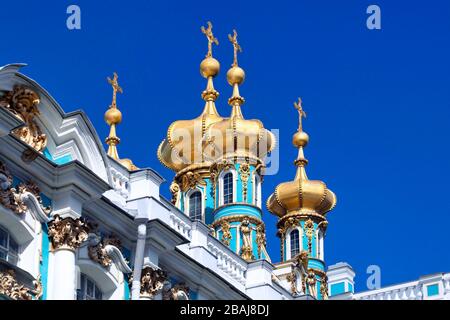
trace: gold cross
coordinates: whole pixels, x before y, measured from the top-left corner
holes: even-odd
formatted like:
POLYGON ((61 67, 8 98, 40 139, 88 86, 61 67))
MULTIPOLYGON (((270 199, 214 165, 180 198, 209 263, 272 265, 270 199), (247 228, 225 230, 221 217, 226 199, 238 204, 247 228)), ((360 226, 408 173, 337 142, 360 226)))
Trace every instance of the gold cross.
POLYGON ((211 57, 212 55, 212 43, 214 43, 217 45, 219 44, 218 40, 214 36, 212 32, 212 25, 210 21, 207 22, 208 27, 206 28, 202 26, 201 29, 202 33, 207 37, 208 41, 208 52, 206 56, 207 57, 211 57))
POLYGON ((233 44, 234 52, 234 60, 232 66, 236 66, 238 65, 237 56, 237 52, 242 52, 242 49, 237 40, 237 33, 235 29, 233 29, 233 35, 232 37, 229 33, 228 37, 229 41, 233 44))
POLYGON ((112 80, 109 76, 107 79, 109 83, 112 86, 113 90, 113 96, 112 105, 111 105, 114 109, 116 106, 116 98, 117 92, 123 93, 123 91, 121 87, 119 86, 118 81, 118 76, 116 72, 113 73, 113 78, 112 80))
POLYGON ((299 131, 302 131, 302 118, 305 117, 306 119, 306 114, 304 110, 303 109, 302 104, 302 100, 299 96, 298 101, 299 102, 294 102, 294 107, 298 110, 299 114, 299 131))

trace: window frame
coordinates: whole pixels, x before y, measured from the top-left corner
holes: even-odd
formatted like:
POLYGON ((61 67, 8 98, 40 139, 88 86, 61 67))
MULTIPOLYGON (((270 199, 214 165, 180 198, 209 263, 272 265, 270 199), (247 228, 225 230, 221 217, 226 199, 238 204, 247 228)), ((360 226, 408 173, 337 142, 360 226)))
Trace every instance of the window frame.
POLYGON ((203 191, 200 189, 196 188, 191 190, 186 194, 185 207, 185 211, 187 215, 190 219, 195 221, 197 220, 204 221, 204 215, 205 209, 204 196, 203 191), (197 193, 201 194, 200 195, 200 219, 192 219, 190 210, 191 209, 191 205, 190 201, 192 196, 197 193))
POLYGON ((0 244, 0 252, 1 252, 6 255, 5 256, 4 258, 0 258, 12 264, 17 266, 20 260, 20 246, 18 242, 17 242, 6 227, 0 226, 0 230, 6 234, 6 246, 4 246, 0 244), (11 242, 14 244, 17 249, 11 249, 11 242), (10 259, 13 258, 13 260, 10 259))
POLYGON ((285 256, 286 254, 286 260, 290 260, 291 259, 295 257, 293 255, 292 257, 291 242, 291 233, 295 230, 297 230, 299 235, 299 242, 298 240, 299 248, 299 253, 301 253, 303 249, 303 230, 299 227, 298 226, 294 228, 291 228, 287 231, 286 236, 285 243, 286 251, 285 256))
POLYGON ((224 190, 224 179, 227 174, 231 173, 232 177, 232 192, 233 190, 232 197, 232 201, 226 204, 236 203, 237 191, 237 185, 236 180, 237 182, 237 176, 236 171, 234 168, 230 168, 230 169, 222 171, 220 174, 219 179, 219 206, 225 205, 224 190))
POLYGON ((96 282, 90 277, 84 273, 80 273, 80 278, 79 289, 77 289, 77 300, 103 300, 104 294, 103 292, 96 282), (93 294, 92 296, 87 294, 88 289, 87 289, 89 284, 92 284, 93 294), (97 297, 97 293, 100 293, 100 297, 97 297), (84 287, 84 291, 83 293, 83 289, 84 287))

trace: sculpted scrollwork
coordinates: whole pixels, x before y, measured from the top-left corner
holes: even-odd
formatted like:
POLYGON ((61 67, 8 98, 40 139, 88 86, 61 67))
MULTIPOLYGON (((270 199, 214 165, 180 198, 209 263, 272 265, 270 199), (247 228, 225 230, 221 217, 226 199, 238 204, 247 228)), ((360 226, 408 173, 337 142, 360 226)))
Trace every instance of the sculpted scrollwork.
POLYGON ((110 245, 114 246, 120 249, 121 243, 119 239, 113 236, 109 236, 111 237, 106 237, 100 240, 96 245, 92 245, 88 247, 88 253, 90 258, 104 267, 108 267, 112 264, 112 260, 108 253, 106 249, 107 246, 110 245))
POLYGON ((34 283, 35 288, 33 289, 28 288, 21 284, 16 280, 15 272, 12 270, 8 270, 0 273, 0 294, 5 295, 14 300, 32 300, 33 298, 38 299, 42 296, 42 286, 40 280, 40 276, 34 283))
POLYGON ((43 215, 47 215, 51 212, 51 208, 44 206, 40 195, 40 191, 36 184, 32 182, 24 183, 19 183, 16 187, 12 187, 13 178, 4 164, 0 161, 0 204, 18 214, 22 214, 29 210, 29 206, 37 206, 43 215), (32 199, 30 199, 30 194, 32 199))
POLYGON ((0 99, 0 107, 3 107, 25 123, 25 125, 15 130, 14 133, 17 137, 29 145, 37 151, 41 152, 45 149, 47 142, 47 138, 37 123, 36 118, 39 114, 38 106, 40 102, 40 98, 38 94, 32 90, 23 86, 14 86, 13 90, 5 93, 0 99))
POLYGON ((48 230, 48 235, 52 245, 53 250, 64 249, 76 250, 82 243, 88 239, 88 235, 89 229, 87 225, 84 220, 80 218, 76 219, 69 217, 65 218, 61 218, 59 215, 55 215, 53 220, 49 223, 48 230))

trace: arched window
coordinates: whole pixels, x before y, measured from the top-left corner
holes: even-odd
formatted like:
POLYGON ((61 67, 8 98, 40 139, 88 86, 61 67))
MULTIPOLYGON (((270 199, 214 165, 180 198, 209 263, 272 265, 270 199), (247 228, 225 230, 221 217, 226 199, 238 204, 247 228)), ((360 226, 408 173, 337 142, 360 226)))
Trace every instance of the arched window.
POLYGON ((0 228, 0 259, 3 259, 7 261, 12 264, 16 265, 18 262, 18 258, 19 246, 16 241, 12 238, 9 232, 5 229, 1 227, 0 228))
POLYGON ((202 218, 202 195, 200 191, 194 191, 189 197, 189 217, 194 220, 201 220, 202 218))
POLYGON ((290 234, 290 257, 293 258, 298 254, 300 253, 300 240, 299 231, 298 229, 294 229, 290 234))
POLYGON ((102 300, 102 296, 103 296, 102 292, 93 280, 92 280, 84 274, 80 274, 80 288, 77 292, 77 300, 102 300))
POLYGON ((233 174, 230 172, 229 172, 225 174, 223 178, 223 204, 228 204, 233 202, 233 174))

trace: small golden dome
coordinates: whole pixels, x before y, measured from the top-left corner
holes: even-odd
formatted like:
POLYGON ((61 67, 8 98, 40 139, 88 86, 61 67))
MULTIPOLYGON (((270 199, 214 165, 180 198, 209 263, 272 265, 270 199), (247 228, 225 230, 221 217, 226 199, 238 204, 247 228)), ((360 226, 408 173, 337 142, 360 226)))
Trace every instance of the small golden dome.
POLYGON ((105 116, 104 118, 106 122, 108 125, 119 124, 122 120, 122 114, 120 110, 116 108, 110 108, 105 112, 105 116))
POLYGON ((205 78, 212 77, 216 77, 220 70, 220 64, 215 58, 211 57, 207 57, 201 62, 200 67, 200 71, 201 75, 205 78))
POLYGON ((239 85, 243 83, 245 79, 245 71, 241 68, 238 66, 234 66, 228 70, 227 75, 227 79, 228 83, 232 86, 235 84, 237 84, 239 85))
POLYGON ((298 148, 300 147, 304 147, 308 144, 309 140, 309 136, 306 132, 302 131, 297 131, 293 136, 293 145, 298 148))
POLYGON ((305 117, 306 115, 301 106, 301 98, 298 103, 294 104, 299 113, 299 128, 293 137, 293 143, 299 150, 298 156, 295 164, 297 167, 297 172, 293 181, 286 182, 279 184, 276 188, 274 193, 267 199, 266 206, 270 212, 280 217, 293 213, 312 214, 319 214, 323 216, 329 211, 333 209, 337 200, 335 194, 328 188, 324 182, 317 180, 309 180, 306 174, 305 167, 308 162, 305 158, 303 153, 303 149, 307 144, 309 140, 309 136, 302 130, 302 117, 305 117))

